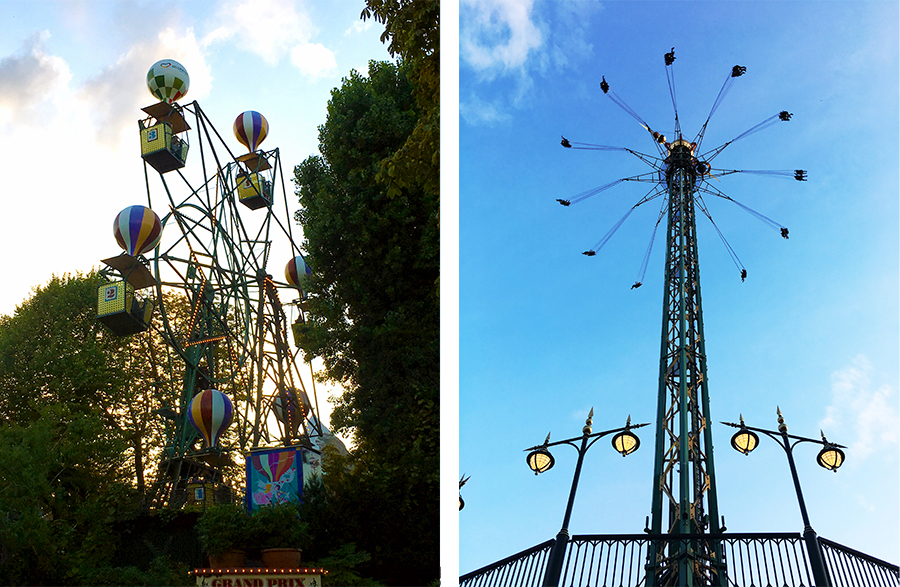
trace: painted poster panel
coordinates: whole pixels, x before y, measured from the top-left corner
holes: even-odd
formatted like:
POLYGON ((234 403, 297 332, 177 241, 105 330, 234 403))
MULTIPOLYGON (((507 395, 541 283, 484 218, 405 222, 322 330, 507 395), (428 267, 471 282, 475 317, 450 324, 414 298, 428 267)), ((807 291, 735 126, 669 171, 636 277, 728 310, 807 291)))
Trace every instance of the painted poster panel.
POLYGON ((300 449, 294 447, 252 451, 247 457, 246 463, 247 485, 247 506, 250 513, 255 512, 260 506, 293 501, 298 501, 302 493, 302 465, 300 449))

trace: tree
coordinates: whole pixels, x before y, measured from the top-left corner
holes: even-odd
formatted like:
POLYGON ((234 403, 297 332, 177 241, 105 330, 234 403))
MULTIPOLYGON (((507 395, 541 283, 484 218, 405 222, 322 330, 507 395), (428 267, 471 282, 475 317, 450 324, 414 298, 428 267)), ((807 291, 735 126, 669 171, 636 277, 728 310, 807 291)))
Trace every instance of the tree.
POLYGON ((389 186, 389 194, 395 194, 402 188, 417 186, 430 193, 439 194, 440 88, 440 2, 436 0, 367 0, 367 6, 361 13, 362 20, 373 18, 386 27, 381 37, 382 42, 389 41, 388 49, 392 56, 399 57, 410 69, 409 76, 414 86, 416 99, 421 114, 416 126, 401 148, 383 162, 378 178, 389 186))
POLYGON ((439 249, 437 192, 426 190, 420 183, 389 187, 376 179, 384 161, 403 147, 423 115, 405 65, 371 61, 367 78, 354 71, 331 95, 326 122, 319 130, 321 156, 310 157, 294 169, 301 209, 296 216, 304 231, 304 246, 313 274, 306 283, 308 320, 303 326, 300 344, 307 358, 323 357, 326 377, 341 383, 346 391, 336 401, 332 422, 333 428, 354 433, 353 472, 338 469, 332 482, 348 488, 338 494, 347 526, 360 529, 359 547, 372 554, 373 577, 389 583, 424 584, 438 577, 439 306, 437 289, 439 249))
POLYGON ((96 319, 97 288, 101 277, 96 273, 53 276, 47 284, 35 289, 31 297, 20 304, 13 315, 0 317, 0 416, 8 422, 27 422, 35 419, 43 407, 61 405, 71 412, 101 418, 109 434, 128 444, 123 451, 129 458, 120 460, 120 476, 133 482, 141 493, 144 489, 144 471, 149 455, 158 451, 163 441, 158 429, 159 417, 154 414, 166 390, 159 388, 160 368, 152 358, 163 353, 164 344, 157 333, 149 331, 127 337, 115 336, 96 319))

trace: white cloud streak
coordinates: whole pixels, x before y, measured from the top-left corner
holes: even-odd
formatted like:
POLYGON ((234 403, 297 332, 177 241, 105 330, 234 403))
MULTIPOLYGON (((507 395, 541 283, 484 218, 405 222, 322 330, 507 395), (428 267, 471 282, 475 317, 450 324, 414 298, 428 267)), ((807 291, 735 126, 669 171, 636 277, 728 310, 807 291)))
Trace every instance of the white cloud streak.
POLYGON ((516 70, 524 70, 529 56, 541 46, 544 40, 542 32, 532 21, 532 1, 498 0, 486 1, 464 0, 461 7, 461 18, 467 23, 460 31, 460 57, 471 67, 489 79, 501 74, 516 70))
POLYGON ((832 374, 832 400, 826 411, 826 416, 820 423, 820 427, 836 439, 838 433, 845 434, 855 434, 855 439, 851 441, 850 447, 855 457, 861 459, 872 454, 886 449, 896 452, 898 443, 898 413, 896 390, 889 385, 873 386, 871 379, 874 367, 865 355, 859 355, 853 359, 852 364, 832 374))

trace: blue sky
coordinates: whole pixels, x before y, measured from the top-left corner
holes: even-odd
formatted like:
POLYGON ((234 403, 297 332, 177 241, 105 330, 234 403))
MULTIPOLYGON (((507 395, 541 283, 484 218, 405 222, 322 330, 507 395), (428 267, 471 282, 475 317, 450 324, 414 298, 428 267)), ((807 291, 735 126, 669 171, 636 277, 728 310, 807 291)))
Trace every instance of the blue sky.
MULTIPOLYGON (((583 257, 650 187, 629 181, 566 209, 555 201, 650 169, 629 153, 562 149, 560 138, 656 153, 647 132, 598 89, 601 78, 653 128, 671 136, 675 120, 662 56, 675 46, 674 77, 680 124, 687 139, 695 137, 734 64, 747 67, 707 126, 703 150, 723 144, 783 109, 795 116, 728 146, 713 167, 755 170, 808 170, 808 181, 744 174, 722 177, 717 189, 790 229, 788 240, 734 204, 714 197, 706 199, 713 218, 749 273, 745 282, 707 218, 697 219, 719 509, 732 532, 802 531, 803 527, 784 452, 767 438, 746 458, 729 448, 732 429, 718 423, 744 417, 748 425, 775 430, 779 405, 792 434, 816 438, 822 428, 830 441, 848 446, 846 464, 835 474, 816 466, 816 446, 802 443, 794 452, 813 528, 823 537, 895 563, 900 551, 898 448, 898 251, 898 8, 895 2, 525 2, 464 0, 459 7, 459 471, 472 477, 462 491, 467 506, 459 514, 459 571, 463 574, 554 537, 560 527, 576 459, 574 449, 555 448, 556 468, 538 478, 525 466, 525 447, 579 435, 589 408, 594 407, 594 432, 623 426, 626 419, 654 424, 662 310, 664 230, 658 232, 643 287, 633 290, 659 208, 655 202, 637 209, 596 257, 583 257)), ((640 533, 650 512, 654 438, 652 425, 640 431, 641 450, 623 460, 603 439, 587 454, 569 533, 640 533)))

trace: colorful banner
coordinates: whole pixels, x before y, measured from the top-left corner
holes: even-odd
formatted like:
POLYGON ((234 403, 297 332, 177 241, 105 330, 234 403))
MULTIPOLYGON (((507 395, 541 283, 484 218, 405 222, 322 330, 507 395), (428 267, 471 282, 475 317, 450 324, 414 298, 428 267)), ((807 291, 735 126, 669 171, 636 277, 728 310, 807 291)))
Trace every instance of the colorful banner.
POLYGON ((246 501, 249 513, 253 513, 261 506, 301 500, 304 485, 313 475, 321 474, 320 456, 313 451, 298 447, 288 447, 251 451, 246 460, 246 501))

